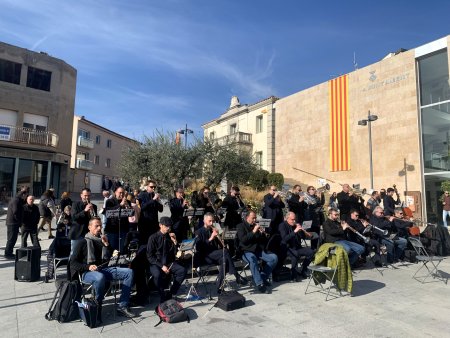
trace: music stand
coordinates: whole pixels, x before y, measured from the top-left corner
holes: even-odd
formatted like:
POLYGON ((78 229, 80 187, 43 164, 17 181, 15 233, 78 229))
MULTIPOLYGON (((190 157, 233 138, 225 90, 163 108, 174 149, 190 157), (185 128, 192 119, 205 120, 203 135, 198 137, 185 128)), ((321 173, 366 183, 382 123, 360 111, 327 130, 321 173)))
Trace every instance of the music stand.
POLYGON ((183 217, 190 217, 194 216, 195 212, 195 209, 184 209, 183 213, 183 217))
POLYGON ((121 217, 127 217, 131 216, 134 210, 132 209, 122 209, 121 210, 120 205, 118 209, 114 209, 106 210, 105 215, 107 219, 118 218, 119 231, 118 235, 119 241, 119 254, 122 250, 121 249, 121 217))
POLYGON ((271 219, 268 219, 262 218, 258 220, 258 225, 259 223, 260 227, 267 228, 269 228, 271 223, 271 219))
MULTIPOLYGON (((199 300, 202 304, 203 302, 195 287, 194 280, 194 257, 196 253, 196 244, 197 238, 195 238, 188 240, 184 240, 180 245, 180 246, 179 250, 183 252, 185 251, 192 250, 191 263, 191 284, 185 299, 184 303, 192 296, 196 295, 196 299, 191 299, 194 300, 199 300)), ((187 279, 186 282, 187 284, 187 279)))

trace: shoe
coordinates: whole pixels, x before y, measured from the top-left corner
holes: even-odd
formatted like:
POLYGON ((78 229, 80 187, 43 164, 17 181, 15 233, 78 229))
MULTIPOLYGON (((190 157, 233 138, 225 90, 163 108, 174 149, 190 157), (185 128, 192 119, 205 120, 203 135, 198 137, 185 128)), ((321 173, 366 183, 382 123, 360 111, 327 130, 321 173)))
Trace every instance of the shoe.
POLYGON ((48 239, 52 239, 56 237, 52 235, 50 235, 49 234, 48 239))
POLYGON ((267 280, 264 280, 263 282, 264 286, 268 287, 272 286, 272 283, 267 280))
POLYGON ((6 254, 5 253, 4 258, 10 260, 11 259, 15 259, 15 256, 11 254, 6 254))
POLYGON ((236 283, 239 285, 246 285, 248 284, 248 280, 246 278, 242 277, 241 276, 237 274, 235 277, 236 277, 236 283))
POLYGON ((136 316, 129 308, 125 307, 118 307, 117 309, 117 313, 120 315, 124 316, 128 318, 134 318, 136 316))
POLYGON ((259 293, 263 293, 263 294, 267 292, 267 289, 265 285, 264 284, 260 284, 262 285, 257 286, 257 292, 259 293))

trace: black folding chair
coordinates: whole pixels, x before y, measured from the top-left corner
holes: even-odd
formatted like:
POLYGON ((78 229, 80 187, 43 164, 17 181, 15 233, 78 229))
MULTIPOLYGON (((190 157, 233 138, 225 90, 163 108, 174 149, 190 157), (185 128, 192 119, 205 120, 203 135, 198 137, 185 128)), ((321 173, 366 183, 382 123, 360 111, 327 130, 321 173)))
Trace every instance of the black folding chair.
POLYGON ((423 244, 418 237, 409 237, 409 240, 417 254, 416 258, 419 264, 422 263, 416 273, 411 277, 424 284, 429 277, 435 278, 441 280, 447 284, 447 278, 444 278, 438 269, 439 264, 444 260, 444 257, 438 256, 430 256, 427 252, 423 244), (417 276, 420 270, 425 267, 427 270, 427 274, 423 276, 417 276))

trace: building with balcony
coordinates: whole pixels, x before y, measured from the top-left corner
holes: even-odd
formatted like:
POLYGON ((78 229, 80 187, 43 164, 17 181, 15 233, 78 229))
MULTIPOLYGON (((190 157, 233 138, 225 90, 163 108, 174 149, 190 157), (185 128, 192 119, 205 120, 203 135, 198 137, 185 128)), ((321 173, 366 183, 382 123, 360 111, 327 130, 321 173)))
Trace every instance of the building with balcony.
POLYGON ((277 100, 277 97, 272 96, 253 104, 246 105, 241 105, 237 97, 233 95, 229 108, 218 118, 201 125, 204 130, 204 137, 217 140, 218 144, 225 144, 234 143, 243 149, 250 151, 261 168, 273 173, 275 165, 275 109, 274 105, 277 100))
POLYGON ((102 189, 102 184, 105 176, 114 179, 120 178, 117 166, 121 159, 122 153, 130 147, 135 145, 136 141, 116 133, 102 126, 96 124, 88 120, 83 116, 78 116, 74 115, 73 121, 71 159, 70 166, 71 170, 70 177, 70 191, 77 192, 86 187, 90 188, 93 193, 100 193, 102 189))
POLYGON ((67 188, 72 135, 72 125, 66 121, 73 121, 77 71, 62 60, 50 56, 45 53, 32 51, 0 42, 0 202, 6 203, 20 185, 29 185, 34 196, 40 196, 46 189, 53 187, 58 195, 67 188))

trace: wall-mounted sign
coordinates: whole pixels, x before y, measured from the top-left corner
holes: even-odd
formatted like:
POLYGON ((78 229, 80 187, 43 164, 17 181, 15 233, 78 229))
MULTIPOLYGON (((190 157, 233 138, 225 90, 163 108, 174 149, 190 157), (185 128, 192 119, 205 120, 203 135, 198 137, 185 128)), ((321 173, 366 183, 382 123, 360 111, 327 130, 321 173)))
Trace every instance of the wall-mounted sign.
POLYGON ((399 82, 405 80, 409 78, 409 73, 399 74, 401 75, 391 77, 384 80, 376 81, 377 79, 376 71, 370 71, 369 79, 371 83, 363 88, 363 91, 367 91, 378 88, 384 87, 384 86, 399 82))
POLYGON ((10 127, 4 126, 0 126, 0 140, 4 140, 9 141, 10 139, 10 135, 11 131, 10 127))

